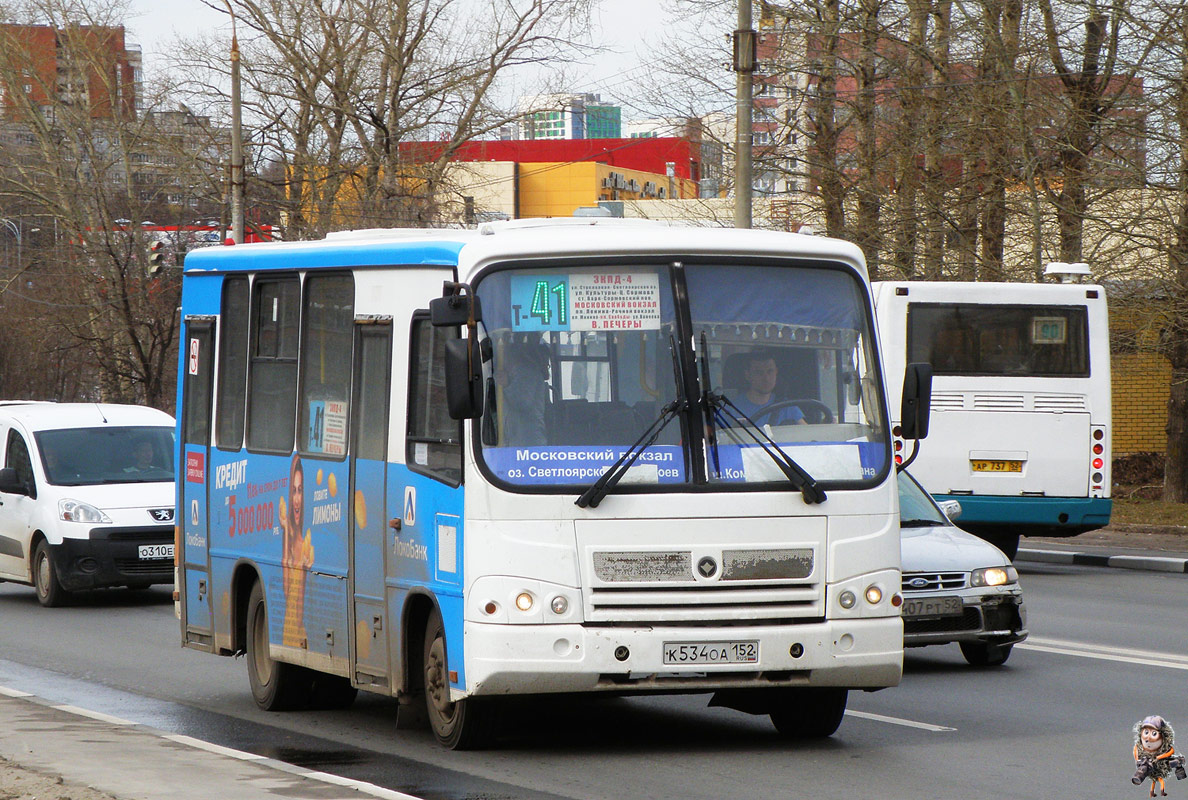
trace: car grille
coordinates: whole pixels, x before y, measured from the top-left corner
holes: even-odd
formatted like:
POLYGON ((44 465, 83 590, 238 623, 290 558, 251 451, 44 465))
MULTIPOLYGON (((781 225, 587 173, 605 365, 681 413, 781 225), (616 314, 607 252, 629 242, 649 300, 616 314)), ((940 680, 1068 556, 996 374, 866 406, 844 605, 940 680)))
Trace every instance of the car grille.
POLYGON ((955 616, 917 620, 904 620, 904 635, 973 631, 980 630, 982 626, 982 618, 980 612, 977 608, 967 607, 959 618, 955 616))
POLYGON ((172 575, 173 563, 172 559, 145 560, 116 558, 115 563, 116 568, 122 575, 172 575))
POLYGON ((940 590, 956 590, 966 588, 968 577, 967 573, 961 572, 946 572, 942 573, 930 572, 914 572, 904 574, 902 578, 902 591, 909 594, 916 592, 934 592, 940 590))
POLYGON ((139 527, 117 528, 102 528, 92 529, 89 537, 93 540, 99 540, 133 542, 172 543, 174 538, 172 526, 141 526, 139 527))

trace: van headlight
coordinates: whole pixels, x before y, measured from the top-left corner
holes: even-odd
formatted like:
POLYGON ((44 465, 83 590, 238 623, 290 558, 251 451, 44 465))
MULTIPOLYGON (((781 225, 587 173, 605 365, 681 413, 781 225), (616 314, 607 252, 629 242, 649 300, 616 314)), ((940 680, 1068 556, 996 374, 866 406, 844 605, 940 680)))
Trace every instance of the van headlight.
POLYGON ((1012 566, 992 567, 974 570, 971 574, 971 587, 990 587, 1006 585, 1016 583, 1018 579, 1017 570, 1012 566))
POLYGON ((94 524, 98 523, 109 524, 113 521, 100 509, 90 504, 70 499, 61 499, 58 504, 60 519, 64 521, 94 524))

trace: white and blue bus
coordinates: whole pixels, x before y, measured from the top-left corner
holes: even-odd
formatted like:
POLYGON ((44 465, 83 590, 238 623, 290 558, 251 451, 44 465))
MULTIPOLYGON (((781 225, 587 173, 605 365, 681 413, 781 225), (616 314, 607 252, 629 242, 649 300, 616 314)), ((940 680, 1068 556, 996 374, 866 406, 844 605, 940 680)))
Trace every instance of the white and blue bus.
MULTIPOLYGON (((191 253, 185 265, 182 306, 185 328, 179 375, 179 599, 183 645, 222 655, 245 654, 253 698, 264 709, 347 705, 360 689, 398 697, 402 721, 428 722, 440 743, 453 748, 477 747, 493 734, 494 704, 506 696, 568 692, 645 693, 713 692, 716 704, 770 717, 785 736, 827 736, 840 724, 848 692, 894 686, 901 677, 902 637, 896 480, 870 291, 861 251, 846 242, 770 232, 689 229, 601 220, 485 224, 479 231, 373 231, 333 235, 322 241, 212 248, 191 253), (771 386, 762 408, 754 408, 750 377, 757 362, 771 386)), ((926 375, 909 396, 926 431, 926 375)))
POLYGON ((929 362, 933 371, 931 437, 910 468, 913 475, 939 500, 959 500, 962 508, 959 525, 993 542, 1013 558, 1021 535, 1070 536, 1107 525, 1110 517, 1111 390, 1106 292, 1100 285, 948 282, 880 282, 874 284, 880 341, 889 375, 911 362, 929 362))

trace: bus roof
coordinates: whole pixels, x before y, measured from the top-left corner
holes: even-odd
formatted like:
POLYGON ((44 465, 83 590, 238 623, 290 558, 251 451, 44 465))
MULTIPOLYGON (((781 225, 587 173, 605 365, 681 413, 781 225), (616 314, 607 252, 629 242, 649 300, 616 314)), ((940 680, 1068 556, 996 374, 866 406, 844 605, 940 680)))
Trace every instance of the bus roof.
POLYGON ((432 229, 383 229, 334 233, 323 240, 256 244, 206 248, 188 254, 185 264, 186 273, 305 269, 310 268, 413 265, 457 266, 463 281, 494 260, 560 258, 584 254, 666 256, 749 254, 836 260, 848 263, 865 276, 865 263, 858 246, 840 240, 782 232, 677 226, 652 221, 593 218, 559 218, 487 223, 474 230, 432 229))

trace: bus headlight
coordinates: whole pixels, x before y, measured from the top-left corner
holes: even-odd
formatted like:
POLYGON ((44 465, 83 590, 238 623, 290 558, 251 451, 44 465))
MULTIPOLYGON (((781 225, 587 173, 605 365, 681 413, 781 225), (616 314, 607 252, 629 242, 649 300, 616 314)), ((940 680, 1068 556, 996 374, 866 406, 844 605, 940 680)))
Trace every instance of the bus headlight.
POLYGON ((557 595, 551 599, 550 606, 553 612, 558 615, 563 615, 569 610, 569 601, 564 595, 557 595))
POLYGON ((842 608, 847 609, 853 608, 856 602, 856 596, 851 590, 844 590, 839 596, 838 601, 842 608))
POLYGON ((971 574, 971 587, 990 587, 1006 585, 1016 583, 1018 578, 1017 570, 1012 566, 1005 567, 993 567, 974 570, 971 574))
POLYGON ((881 588, 876 585, 870 585, 865 591, 865 598, 868 603, 872 605, 876 605, 882 600, 883 596, 881 588))
POLYGON ((515 599, 515 604, 518 609, 523 612, 527 612, 531 610, 534 604, 534 599, 531 593, 525 592, 520 592, 515 599))

